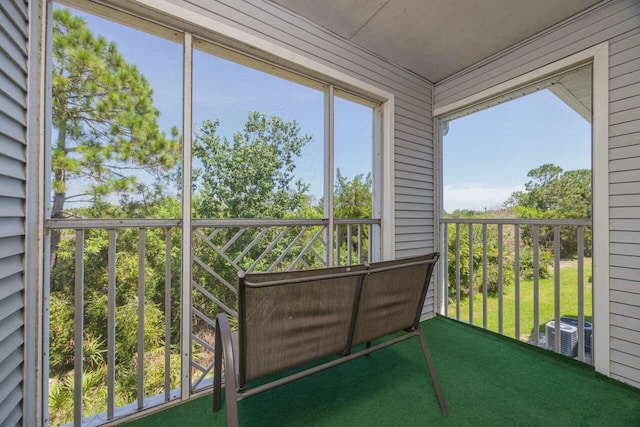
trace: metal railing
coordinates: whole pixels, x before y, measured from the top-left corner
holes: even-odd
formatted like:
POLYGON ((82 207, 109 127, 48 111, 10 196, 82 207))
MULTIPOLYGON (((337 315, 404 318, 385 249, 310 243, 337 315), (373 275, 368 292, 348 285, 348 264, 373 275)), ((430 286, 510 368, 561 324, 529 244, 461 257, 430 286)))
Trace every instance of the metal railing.
POLYGON ((191 264, 191 304, 185 309, 180 299, 180 244, 183 225, 180 219, 55 219, 47 221, 48 231, 62 233, 59 260, 50 273, 56 289, 73 290, 73 424, 78 425, 99 425, 152 406, 161 405, 185 395, 180 391, 186 386, 191 394, 212 383, 214 320, 216 313, 223 311, 236 317, 237 271, 270 271, 313 268, 331 265, 349 265, 372 260, 374 236, 380 232, 380 220, 333 220, 333 231, 329 233, 329 221, 324 219, 300 220, 223 220, 193 219, 191 234, 192 245, 191 264), (106 315, 104 329, 106 337, 106 357, 100 368, 106 373, 103 388, 106 397, 104 407, 98 410, 83 408, 87 379, 87 330, 84 318, 93 319, 103 308, 106 315), (117 351, 120 339, 134 340, 136 344, 131 381, 135 381, 135 392, 128 400, 118 395, 123 389, 117 383, 117 377, 126 360, 117 351), (191 323, 191 351, 186 357, 180 352, 180 328, 186 315, 191 323), (182 357, 190 358, 190 384, 180 384, 182 375, 171 373, 182 366, 182 357), (144 321, 149 318, 162 325, 162 336, 150 337, 144 321), (162 383, 153 387, 146 385, 152 370, 164 369, 162 383), (130 301, 136 301, 123 321, 123 292, 128 293, 130 301), (124 323, 135 323, 126 331, 135 331, 135 337, 121 335, 124 323), (149 342, 157 343, 154 348, 150 348, 149 342))
POLYGON ((440 218, 441 253, 438 310, 440 314, 567 355, 571 355, 584 362, 592 363, 592 324, 586 320, 591 317, 591 273, 585 281, 585 270, 590 267, 591 220, 582 219, 482 219, 440 218), (555 325, 561 325, 560 333, 556 333, 555 325), (575 335, 565 336, 566 329, 575 335))

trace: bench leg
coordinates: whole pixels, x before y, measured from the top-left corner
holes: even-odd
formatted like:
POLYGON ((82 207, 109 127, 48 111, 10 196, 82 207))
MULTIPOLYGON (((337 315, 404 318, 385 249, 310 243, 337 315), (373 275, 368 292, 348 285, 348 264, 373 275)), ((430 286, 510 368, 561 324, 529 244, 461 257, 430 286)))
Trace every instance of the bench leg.
POLYGON ((221 374, 222 360, 224 357, 225 365, 225 386, 227 421, 227 427, 238 427, 239 423, 238 414, 238 407, 237 403, 238 399, 235 363, 231 333, 227 318, 225 314, 219 314, 216 318, 216 332, 214 353, 214 384, 213 407, 214 412, 220 410, 221 406, 221 374))
POLYGON ((217 332, 220 330, 219 326, 216 321, 215 345, 214 346, 214 376, 213 399, 213 412, 218 412, 221 408, 221 396, 222 374, 222 356, 223 358, 221 334, 217 332))
POLYGON ((448 410, 442 390, 433 361, 430 354, 425 337, 422 330, 418 326, 418 335, 420 340, 424 355, 430 374, 433 383, 439 402, 443 415, 448 415, 448 410))

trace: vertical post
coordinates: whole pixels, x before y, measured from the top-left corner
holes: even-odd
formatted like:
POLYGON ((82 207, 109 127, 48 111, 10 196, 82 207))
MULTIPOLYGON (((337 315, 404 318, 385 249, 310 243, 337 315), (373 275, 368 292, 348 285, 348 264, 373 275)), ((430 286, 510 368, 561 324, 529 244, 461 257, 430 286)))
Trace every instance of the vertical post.
POLYGON ((191 33, 185 32, 184 39, 183 66, 183 135, 182 158, 183 169, 182 180, 182 213, 181 268, 181 335, 181 398, 186 401, 190 395, 191 386, 190 379, 191 355, 191 310, 192 268, 191 261, 192 243, 191 239, 192 235, 191 195, 192 184, 191 180, 192 174, 192 71, 193 66, 192 59, 193 42, 191 33))
POLYGON ((558 225, 554 225, 554 230, 554 322, 555 326, 554 343, 554 348, 557 353, 561 353, 561 332, 560 313, 561 309, 560 292, 560 229, 558 225))
POLYGON ((460 223, 456 223, 456 276, 456 318, 459 322, 460 318, 460 309, 461 289, 461 285, 460 256, 460 223))
POLYGON ((352 233, 352 224, 347 224, 347 256, 348 262, 347 260, 347 265, 352 265, 352 249, 351 245, 352 233))
POLYGON ((473 257, 473 224, 469 222, 468 227, 468 235, 469 257, 468 263, 469 273, 469 324, 473 324, 474 314, 474 309, 473 305, 474 301, 474 289, 473 282, 474 278, 473 271, 474 266, 473 257))
POLYGON ((482 231, 483 237, 483 257, 482 255, 483 262, 483 302, 483 328, 487 330, 488 320, 488 280, 487 251, 487 224, 483 223, 482 231))
POLYGON ((448 253, 449 246, 448 239, 448 235, 449 223, 442 223, 443 244, 441 249, 443 258, 441 264, 440 262, 443 280, 442 278, 442 303, 445 317, 449 316, 448 306, 449 306, 448 296, 449 294, 449 283, 448 266, 449 258, 448 253))
POLYGON ((144 355, 145 351, 144 342, 144 327, 145 291, 145 229, 140 227, 139 232, 138 255, 138 285, 137 328, 137 353, 137 407, 140 411, 144 406, 144 355))
POLYGON ((334 88, 331 84, 325 88, 324 99, 324 217, 328 219, 326 246, 325 244, 326 252, 327 266, 331 267, 333 264, 333 247, 334 217, 333 212, 334 196, 333 192, 334 178, 334 88))
MULTIPOLYGON (((577 231, 577 247, 578 287, 578 296, 577 294, 578 302, 578 357, 580 361, 585 361, 585 356, 586 338, 584 332, 585 323, 584 302, 584 229, 582 226, 578 226, 577 231)), ((593 356, 593 348, 591 348, 591 353, 593 356)))
POLYGON ((520 229, 519 224, 515 224, 514 229, 515 240, 514 244, 515 254, 514 253, 515 261, 514 259, 515 267, 514 277, 515 283, 514 282, 515 291, 515 338, 520 341, 520 229))
POLYGON ((504 299, 503 292, 504 284, 503 255, 503 224, 497 224, 498 230, 498 268, 498 316, 499 324, 498 328, 500 334, 503 334, 504 328, 504 299))
POLYGON ((335 228, 335 265, 338 266, 340 265, 340 243, 341 245, 340 238, 340 225, 336 223, 335 228))
POLYGON ((82 399, 83 395, 83 340, 84 318, 84 297, 83 293, 84 283, 84 230, 78 229, 75 233, 75 316, 74 343, 74 426, 82 426, 83 403, 82 399))
POLYGON ((533 237, 534 243, 533 263, 534 287, 533 291, 534 301, 533 300, 534 308, 534 323, 533 327, 534 345, 539 346, 539 229, 538 225, 533 225, 533 237))
POLYGON ((117 236, 115 228, 108 231, 109 238, 108 247, 108 287, 107 291, 108 295, 107 344, 107 420, 111 420, 114 418, 115 402, 115 369, 116 357, 115 352, 116 330, 116 241, 117 236))
POLYGON ((167 228, 165 234, 165 296, 164 300, 165 334, 165 391, 165 401, 169 401, 171 387, 170 380, 171 332, 171 288, 172 280, 171 257, 172 242, 171 237, 172 228, 167 228))
MULTIPOLYGON (((357 259, 357 263, 362 263, 362 224, 358 224, 357 232, 358 234, 357 259)), ((369 241, 371 238, 371 226, 369 226, 369 241)))

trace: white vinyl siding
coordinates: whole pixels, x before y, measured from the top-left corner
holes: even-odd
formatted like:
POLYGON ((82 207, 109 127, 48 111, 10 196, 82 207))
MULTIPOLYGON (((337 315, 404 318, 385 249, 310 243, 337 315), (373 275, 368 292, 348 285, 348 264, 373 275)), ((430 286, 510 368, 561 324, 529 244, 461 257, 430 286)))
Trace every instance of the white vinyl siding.
POLYGON ((610 343, 610 373, 612 377, 640 388, 640 248, 640 162, 640 3, 633 0, 618 0, 603 3, 589 11, 536 36, 520 45, 439 83, 434 87, 435 109, 445 106, 603 42, 609 42, 609 215, 610 343))
POLYGON ((19 0, 3 0, 0 4, 0 425, 5 426, 21 425, 22 419, 24 344, 24 278, 25 227, 24 223, 25 211, 26 118, 28 21, 27 16, 27 2, 19 0))

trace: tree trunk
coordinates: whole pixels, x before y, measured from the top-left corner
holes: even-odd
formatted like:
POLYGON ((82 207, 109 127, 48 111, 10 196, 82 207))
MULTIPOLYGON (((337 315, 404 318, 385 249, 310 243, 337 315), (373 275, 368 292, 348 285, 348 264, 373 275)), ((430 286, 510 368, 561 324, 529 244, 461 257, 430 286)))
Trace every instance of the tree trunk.
MULTIPOLYGON (((54 194, 51 212, 51 218, 54 219, 63 217, 63 213, 66 196, 66 190, 61 192, 55 192, 54 194)), ((50 269, 54 271, 57 261, 57 251, 59 243, 61 239, 61 234, 60 230, 51 230, 50 259, 50 269)), ((65 150, 66 146, 65 142, 66 138, 66 130, 62 125, 59 131, 55 148, 65 150)), ((62 189, 64 185, 66 177, 64 169, 61 168, 54 171, 54 180, 63 183, 62 189)), ((51 291, 55 290, 55 286, 53 276, 50 280, 50 289, 51 291)))

